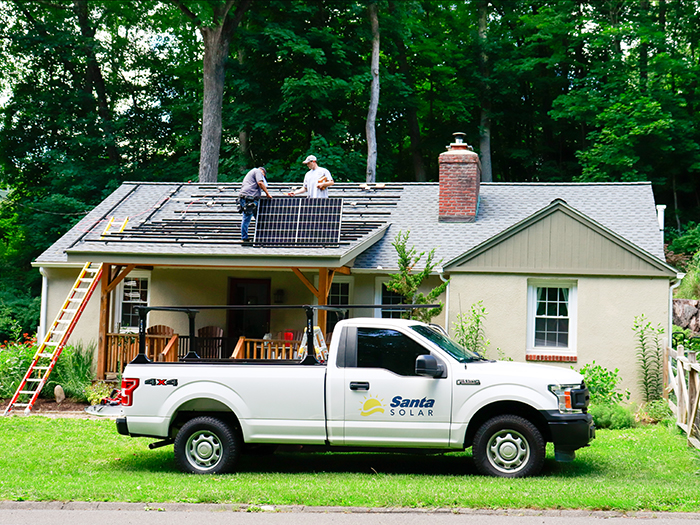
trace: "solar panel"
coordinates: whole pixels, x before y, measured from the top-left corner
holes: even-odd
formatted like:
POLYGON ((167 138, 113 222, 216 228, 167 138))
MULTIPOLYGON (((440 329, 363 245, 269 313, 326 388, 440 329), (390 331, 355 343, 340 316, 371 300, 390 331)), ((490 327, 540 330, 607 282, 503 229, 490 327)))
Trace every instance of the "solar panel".
POLYGON ((254 242, 267 244, 310 245, 316 245, 339 244, 343 200, 336 198, 306 198, 282 197, 271 199, 261 199, 256 220, 254 242))

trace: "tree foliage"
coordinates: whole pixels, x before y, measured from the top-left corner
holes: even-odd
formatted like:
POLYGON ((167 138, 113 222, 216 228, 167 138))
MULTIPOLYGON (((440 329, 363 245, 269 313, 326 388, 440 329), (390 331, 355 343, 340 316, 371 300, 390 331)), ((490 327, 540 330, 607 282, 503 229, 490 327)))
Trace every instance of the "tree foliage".
MULTIPOLYGON (((427 254, 423 268, 418 270, 417 268, 426 252, 416 253, 415 247, 408 247, 409 231, 404 234, 399 232, 392 243, 397 253, 397 262, 399 273, 391 275, 391 280, 385 284, 387 289, 402 296, 404 304, 428 305, 434 304, 438 297, 444 293, 450 280, 442 283, 425 294, 419 290, 423 283, 441 261, 437 263, 433 262, 435 249, 430 250, 427 254)), ((406 312, 403 317, 410 319, 416 319, 428 323, 434 317, 440 314, 444 306, 440 301, 439 306, 432 308, 414 308, 406 312)))
MULTIPOLYGON (((230 38, 225 52, 218 181, 239 181, 250 167, 265 164, 271 181, 298 181, 303 177, 302 158, 313 153, 338 181, 365 181, 367 161, 366 126, 371 84, 372 31, 367 6, 376 4, 382 34, 379 73, 382 89, 376 115, 376 181, 437 181, 437 157, 456 131, 464 131, 470 144, 490 150, 494 182, 553 181, 652 181, 657 201, 669 205, 670 225, 679 232, 688 221, 700 222, 699 36, 700 0, 669 1, 537 0, 260 0, 250 3, 230 38)), ((34 310, 24 328, 32 331, 41 277, 29 264, 93 206, 126 180, 178 181, 197 180, 201 146, 205 43, 200 33, 218 27, 224 8, 247 4, 220 0, 8 0, 0 4, 0 188, 8 191, 0 207, 0 302, 34 310)))

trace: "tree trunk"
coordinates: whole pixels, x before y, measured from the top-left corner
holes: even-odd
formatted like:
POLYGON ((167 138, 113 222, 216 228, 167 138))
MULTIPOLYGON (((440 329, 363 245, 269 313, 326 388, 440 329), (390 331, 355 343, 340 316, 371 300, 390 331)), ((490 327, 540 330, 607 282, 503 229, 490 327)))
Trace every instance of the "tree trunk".
POLYGON ((217 182, 222 130, 222 109, 225 74, 225 64, 228 57, 230 41, 244 14, 253 0, 228 0, 224 3, 213 2, 213 17, 212 26, 204 27, 199 18, 180 0, 171 0, 198 28, 202 36, 204 45, 203 70, 203 95, 202 132, 200 153, 199 182, 217 182), (231 8, 235 5, 235 12, 231 15, 231 8))
POLYGON ((377 146, 376 135, 376 116, 378 107, 380 86, 379 83, 379 62, 380 40, 377 3, 371 3, 368 7, 372 33, 371 77, 372 75, 370 103, 366 124, 367 147, 368 149, 367 161, 366 182, 371 183, 376 181, 377 146))
POLYGON ((222 129, 222 108, 225 73, 225 64, 229 48, 229 39, 223 35, 223 26, 210 28, 200 27, 204 45, 203 74, 203 96, 202 129, 199 174, 199 182, 217 182, 222 129))
POLYGON ((488 55, 486 51, 487 37, 488 0, 479 0, 478 5, 479 16, 478 29, 478 36, 480 48, 480 67, 482 80, 481 99, 480 134, 481 174, 481 180, 484 182, 492 182, 491 145, 491 122, 490 118, 491 108, 491 95, 488 83, 489 70, 488 63, 488 55))

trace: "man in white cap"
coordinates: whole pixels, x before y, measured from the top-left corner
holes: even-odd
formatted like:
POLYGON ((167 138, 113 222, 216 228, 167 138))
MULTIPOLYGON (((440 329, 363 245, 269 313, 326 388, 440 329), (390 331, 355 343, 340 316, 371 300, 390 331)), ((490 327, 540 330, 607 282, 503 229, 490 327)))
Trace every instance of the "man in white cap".
POLYGON ((317 159, 314 155, 309 155, 303 162, 309 169, 304 179, 302 187, 294 191, 287 193, 287 195, 292 196, 308 193, 308 198, 328 198, 328 188, 334 184, 333 178, 328 170, 318 166, 317 159))

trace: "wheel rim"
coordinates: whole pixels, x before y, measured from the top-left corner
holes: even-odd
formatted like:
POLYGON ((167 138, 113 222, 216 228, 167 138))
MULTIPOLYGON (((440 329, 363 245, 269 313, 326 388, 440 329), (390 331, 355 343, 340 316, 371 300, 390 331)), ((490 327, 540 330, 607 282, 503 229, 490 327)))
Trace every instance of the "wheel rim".
POLYGON ((508 429, 504 429, 493 434, 489 440, 486 447, 488 460, 494 468, 503 473, 512 473, 517 472, 526 466, 530 457, 530 447, 526 438, 520 433, 516 431, 508 429))
POLYGON ((186 457, 190 464, 197 469, 202 470, 209 470, 215 467, 221 459, 223 448, 221 442, 218 437, 210 431, 202 430, 192 434, 187 441, 186 446, 186 457))

